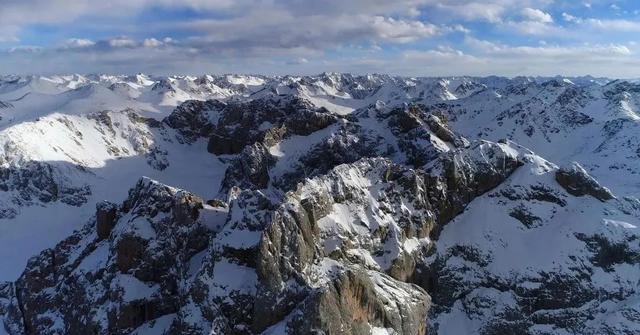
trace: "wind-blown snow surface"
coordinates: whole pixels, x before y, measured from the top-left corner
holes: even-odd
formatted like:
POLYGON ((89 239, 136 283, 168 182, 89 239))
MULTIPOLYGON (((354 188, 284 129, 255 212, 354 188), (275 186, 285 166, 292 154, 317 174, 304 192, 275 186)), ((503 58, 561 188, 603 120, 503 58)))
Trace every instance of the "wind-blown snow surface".
MULTIPOLYGON (((189 191, 205 199, 225 198, 233 180, 234 158, 263 150, 209 153, 206 135, 198 123, 189 123, 187 134, 168 119, 176 107, 189 100, 215 100, 248 108, 251 101, 289 101, 296 98, 335 117, 317 129, 305 129, 267 145, 266 152, 275 159, 264 176, 250 181, 272 196, 280 196, 282 187, 327 173, 333 166, 324 166, 327 152, 340 157, 330 159, 346 162, 362 157, 383 156, 395 163, 417 167, 430 164, 431 158, 469 146, 468 140, 511 140, 502 150, 527 162, 500 186, 474 200, 463 213, 445 226, 435 242, 426 237, 408 239, 393 250, 410 252, 434 243, 438 246, 423 265, 461 285, 455 301, 434 300, 436 312, 429 325, 441 333, 472 333, 493 319, 504 319, 514 304, 554 274, 588 261, 599 236, 629 243, 628 255, 637 255, 637 243, 640 205, 640 85, 623 81, 597 82, 588 78, 405 78, 380 75, 358 76, 331 73, 306 77, 229 76, 173 77, 91 75, 0 77, 0 266, 0 281, 13 281, 21 274, 28 258, 53 245, 80 227, 94 215, 96 203, 102 200, 121 201, 141 175, 189 191), (574 161, 578 162, 601 184, 609 188, 617 198, 604 204, 593 197, 570 197, 554 179, 555 170, 574 161), (395 110, 417 108, 430 116, 424 133, 410 132, 412 119, 400 119, 395 129, 385 119, 395 110), (547 193, 539 198, 530 195, 541 190, 547 193)), ((323 243, 328 254, 343 244, 345 237, 363 239, 368 230, 390 220, 374 215, 379 205, 374 198, 369 204, 334 204, 330 214, 318 222, 321 234, 334 236, 323 243)), ((615 290, 634 292, 639 276, 636 265, 616 262, 589 270, 592 286, 613 297, 615 290)), ((595 333, 603 331, 602 324, 631 322, 623 316, 635 293, 630 293, 621 301, 608 299, 589 325, 595 333)), ((385 270, 390 260, 376 257, 357 247, 349 251, 352 257, 362 258, 373 268, 385 270)), ((555 332, 536 322, 553 316, 539 315, 512 322, 532 331, 555 332)), ((598 298, 575 305, 544 301, 565 308, 596 310, 598 298)), ((226 243, 245 243, 258 237, 236 235, 226 243)), ((205 121, 216 125, 220 116, 213 106, 205 121)), ((370 180, 353 177, 357 187, 371 189, 370 180)), ((228 262, 215 270, 245 271, 228 262)), ((252 131, 267 131, 275 125, 265 121, 252 131)), ((251 137, 229 125, 227 132, 251 137)), ((402 211, 417 212, 410 204, 403 204, 402 211)), ((137 331, 154 333, 153 324, 137 331)), ((241 165, 236 168, 255 172, 253 168, 241 165)), ((171 322, 161 319, 156 326, 171 322)))
POLYGON ((154 127, 154 122, 142 119, 161 120, 178 104, 187 99, 201 99, 227 96, 226 91, 201 93, 186 85, 193 82, 186 78, 180 81, 189 94, 160 80, 153 81, 143 75, 132 77, 87 77, 75 76, 12 78, 0 81, 0 99, 11 106, 0 110, 0 146, 3 168, 20 169, 30 162, 45 162, 60 172, 52 181, 65 181, 69 185, 88 186, 84 202, 71 205, 54 201, 43 203, 31 200, 16 200, 12 190, 1 193, 3 217, 0 221, 0 255, 4 259, 0 264, 0 280, 16 279, 29 256, 54 244, 79 227, 78 223, 85 221, 95 213, 95 202, 106 199, 117 200, 124 198, 129 187, 143 175, 193 191, 204 197, 211 198, 216 193, 226 165, 214 156, 206 154, 206 141, 201 140, 190 145, 182 145, 176 141, 172 134, 161 134, 164 130, 154 127))

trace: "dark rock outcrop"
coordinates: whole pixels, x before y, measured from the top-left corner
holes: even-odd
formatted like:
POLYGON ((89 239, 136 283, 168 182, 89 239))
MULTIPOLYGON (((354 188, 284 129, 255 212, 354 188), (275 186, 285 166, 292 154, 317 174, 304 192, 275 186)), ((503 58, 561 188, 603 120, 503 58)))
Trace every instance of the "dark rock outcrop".
POLYGON ((106 201, 102 201, 96 205, 96 226, 97 234, 99 239, 105 239, 109 237, 110 233, 114 226, 116 222, 118 209, 117 205, 106 201))
POLYGON ((393 133, 398 139, 398 143, 399 149, 407 156, 407 163, 415 167, 421 167, 435 159, 442 153, 448 150, 447 143, 451 146, 458 148, 468 147, 469 143, 464 137, 455 134, 446 124, 441 118, 433 114, 431 110, 422 105, 409 105, 394 109, 387 114, 379 112, 378 118, 387 118, 387 123, 393 133))
POLYGON ((176 129, 186 143, 191 143, 201 137, 210 137, 216 125, 215 120, 220 110, 224 108, 224 103, 214 100, 203 101, 191 100, 181 104, 168 116, 162 121, 170 127, 176 129))
POLYGON ((331 114, 324 108, 314 108, 310 103, 298 98, 287 99, 283 98, 276 99, 268 98, 253 100, 246 102, 230 102, 223 106, 219 106, 220 118, 211 133, 208 145, 208 151, 215 154, 235 154, 241 152, 245 146, 260 142, 270 145, 275 144, 274 141, 293 135, 307 135, 318 130, 323 129, 336 122, 337 117, 331 114))
POLYGON ((557 182, 569 193, 575 196, 580 196, 589 195, 603 202, 614 198, 614 196, 608 188, 602 186, 586 172, 582 166, 576 162, 574 162, 569 166, 560 168, 556 173, 555 177, 557 182))
POLYGON ((270 146, 291 135, 300 135, 305 136, 329 126, 337 121, 337 117, 324 108, 315 108, 311 103, 296 97, 267 97, 246 102, 236 101, 221 102, 217 100, 199 101, 187 101, 176 108, 163 122, 178 131, 180 142, 192 143, 199 138, 208 138, 207 151, 217 155, 238 154, 247 146, 260 143, 270 146))
POLYGON ((157 183, 148 179, 142 179, 130 192, 129 197, 118 209, 114 204, 103 203, 98 206, 97 214, 94 220, 55 247, 44 251, 30 260, 25 271, 15 284, 15 289, 7 292, 9 303, 4 305, 8 310, 5 316, 5 328, 17 329, 20 324, 25 325, 12 334, 80 334, 95 333, 126 334, 146 322, 176 312, 181 298, 178 287, 189 260, 197 253, 205 249, 212 233, 197 219, 197 211, 203 204, 197 197, 157 183), (101 226, 110 227, 111 235, 106 234, 107 229, 99 236, 93 232, 99 219, 101 226))
POLYGON ((416 287, 405 283, 400 283, 384 275, 361 271, 348 271, 336 277, 328 287, 312 295, 302 303, 301 314, 296 315, 289 323, 291 333, 298 334, 312 333, 321 329, 328 333, 335 334, 371 334, 374 327, 397 330, 400 334, 412 334, 417 335, 426 333, 426 321, 424 317, 430 305, 430 298, 424 291, 416 290, 416 287), (397 290, 396 294, 388 295, 387 290, 397 290))
POLYGON ((85 204, 92 192, 88 185, 78 185, 65 174, 84 173, 84 168, 80 166, 45 162, 29 161, 20 166, 8 166, 0 167, 0 189, 9 198, 7 203, 0 202, 0 218, 14 218, 18 213, 17 205, 22 207, 58 202, 77 207, 85 204))
POLYGON ((252 189, 263 189, 267 187, 270 180, 269 169, 275 164, 276 160, 262 143, 257 143, 250 146, 245 147, 238 157, 232 160, 230 167, 226 170, 224 179, 223 179, 220 192, 221 197, 225 197, 232 187, 236 187, 252 189))

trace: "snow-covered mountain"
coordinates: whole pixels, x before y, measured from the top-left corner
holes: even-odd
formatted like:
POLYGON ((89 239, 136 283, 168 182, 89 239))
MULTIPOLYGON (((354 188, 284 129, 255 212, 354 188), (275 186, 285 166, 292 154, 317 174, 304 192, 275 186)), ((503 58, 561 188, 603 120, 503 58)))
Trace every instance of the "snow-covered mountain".
POLYGON ((174 77, 92 75, 0 77, 0 315, 0 334, 285 334, 631 334, 640 332, 640 195, 640 83, 596 78, 487 77, 415 78, 327 73, 316 76, 280 76, 211 75, 174 77))

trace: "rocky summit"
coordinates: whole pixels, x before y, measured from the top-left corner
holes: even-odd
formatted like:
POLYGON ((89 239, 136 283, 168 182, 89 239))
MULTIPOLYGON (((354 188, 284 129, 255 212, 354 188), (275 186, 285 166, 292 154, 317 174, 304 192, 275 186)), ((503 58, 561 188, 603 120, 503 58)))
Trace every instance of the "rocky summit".
POLYGON ((218 75, 157 77, 97 75, 5 76, 0 79, 0 334, 499 334, 638 334, 640 328, 640 84, 630 81, 585 78, 477 77, 420 78, 326 73, 315 76, 278 76, 218 75))

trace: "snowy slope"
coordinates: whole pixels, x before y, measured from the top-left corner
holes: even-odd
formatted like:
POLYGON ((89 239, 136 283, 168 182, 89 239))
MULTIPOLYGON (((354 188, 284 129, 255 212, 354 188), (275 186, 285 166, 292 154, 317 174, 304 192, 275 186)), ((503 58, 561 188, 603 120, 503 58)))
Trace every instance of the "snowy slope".
POLYGON ((281 76, 215 75, 158 77, 141 74, 130 76, 111 75, 1 76, 0 84, 0 283, 0 315, 8 333, 20 333, 21 328, 68 332, 74 328, 126 333, 186 332, 257 333, 276 334, 320 328, 331 331, 337 323, 373 332, 486 333, 620 333, 637 331, 638 232, 640 221, 640 84, 629 82, 586 78, 470 77, 422 78, 326 73, 315 76, 281 76), (81 324, 72 323, 67 298, 71 289, 89 317, 81 324), (50 253, 55 254, 52 267, 69 276, 66 282, 53 275, 42 285, 37 274, 47 274, 50 253), (95 208, 105 200, 115 204, 110 226, 95 229, 108 213, 95 208), (169 276, 149 275, 172 251, 182 257, 174 263, 162 263, 169 276), (189 191, 188 203, 198 207, 197 219, 185 219, 182 198, 189 191), (350 313, 363 307, 366 323, 350 313), (307 312, 318 316, 313 322, 299 318, 307 312), (54 293, 55 299, 41 306, 40 300, 54 293), (145 257, 127 254, 139 247, 145 257), (179 303, 169 298, 178 287, 179 303))

